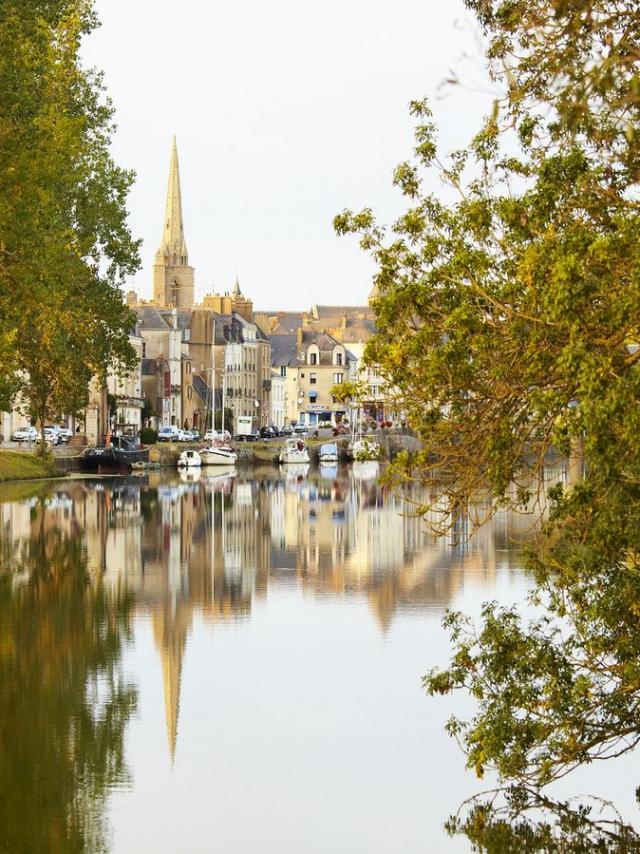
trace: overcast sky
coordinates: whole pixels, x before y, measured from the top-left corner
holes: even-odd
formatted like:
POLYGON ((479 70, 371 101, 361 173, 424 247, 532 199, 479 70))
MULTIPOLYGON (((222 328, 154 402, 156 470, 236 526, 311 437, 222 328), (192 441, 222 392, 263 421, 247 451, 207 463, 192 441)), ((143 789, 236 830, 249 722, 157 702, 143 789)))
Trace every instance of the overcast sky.
POLYGON ((151 265, 161 237, 172 134, 176 133, 180 160, 184 220, 190 263, 196 268, 196 295, 230 289, 237 271, 242 289, 259 309, 301 309, 313 303, 363 304, 371 287, 372 266, 353 238, 335 237, 332 217, 343 208, 373 207, 381 222, 389 222, 402 208, 402 199, 390 184, 394 166, 409 155, 412 145, 408 101, 431 96, 445 149, 462 145, 477 129, 490 97, 479 70, 462 55, 480 56, 472 19, 461 0, 326 0, 314 4, 293 0, 249 0, 223 3, 213 0, 95 0, 102 27, 84 44, 85 61, 104 70, 119 124, 112 152, 120 165, 136 170, 137 182, 130 196, 130 224, 135 235, 143 238, 142 269, 132 284, 142 297, 151 296, 151 265), (475 85, 458 87, 443 99, 437 90, 452 68, 463 72, 475 85))

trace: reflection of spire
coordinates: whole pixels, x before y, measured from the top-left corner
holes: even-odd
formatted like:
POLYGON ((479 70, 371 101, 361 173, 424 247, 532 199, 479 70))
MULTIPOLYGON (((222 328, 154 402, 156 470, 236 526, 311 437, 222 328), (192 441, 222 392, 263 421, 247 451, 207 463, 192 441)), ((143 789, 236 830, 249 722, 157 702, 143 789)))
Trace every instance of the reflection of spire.
POLYGON ((159 254, 177 256, 181 259, 178 263, 186 265, 188 261, 188 254, 184 234, 177 143, 174 135, 172 145, 165 216, 162 239, 159 254))
POLYGON ((390 627, 395 608, 396 598, 396 593, 393 579, 389 579, 380 585, 370 590, 368 596, 370 604, 376 616, 384 635, 390 627))
POLYGON ((175 613, 166 608, 155 611, 153 615, 154 638, 160 653, 162 664, 166 725, 169 750, 172 765, 174 761, 177 738, 182 661, 186 644, 187 632, 191 621, 190 613, 179 608, 175 613))

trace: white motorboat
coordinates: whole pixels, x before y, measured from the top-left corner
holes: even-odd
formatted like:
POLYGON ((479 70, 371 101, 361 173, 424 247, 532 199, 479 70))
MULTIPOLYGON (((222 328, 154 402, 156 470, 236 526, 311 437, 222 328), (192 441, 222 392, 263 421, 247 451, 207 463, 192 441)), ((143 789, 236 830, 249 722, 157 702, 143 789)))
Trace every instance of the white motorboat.
POLYGON ((309 463, 310 460, 304 439, 300 435, 286 440, 285 445, 279 455, 279 462, 283 464, 302 464, 309 463))
POLYGON ((319 459, 320 463, 333 464, 338 462, 338 448, 336 443, 325 443, 320 446, 319 459))
POLYGON ((201 457, 199 452, 194 450, 186 450, 181 452, 177 464, 179 468, 200 468, 202 463, 201 457))
POLYGON ((350 456, 357 462, 377 461, 380 459, 382 452, 380 445, 374 440, 368 437, 362 437, 351 442, 348 449, 350 456))

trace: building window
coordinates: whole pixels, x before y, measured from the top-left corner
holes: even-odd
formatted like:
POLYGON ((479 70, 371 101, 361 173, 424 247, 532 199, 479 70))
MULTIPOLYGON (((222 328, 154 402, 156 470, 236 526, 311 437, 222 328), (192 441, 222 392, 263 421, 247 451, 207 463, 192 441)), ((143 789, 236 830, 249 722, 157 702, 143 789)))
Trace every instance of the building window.
POLYGON ((309 391, 309 398, 311 402, 315 402, 317 399, 317 391, 313 390, 309 391))
POLYGON ((142 357, 145 358, 146 358, 146 342, 143 342, 142 345, 142 357))
POLYGON ((286 377, 286 367, 285 365, 281 365, 280 368, 280 376, 285 377, 286 377))
POLYGON ((316 365, 317 363, 317 353, 313 352, 309 354, 309 361, 311 365, 316 365))
POLYGON ((192 398, 192 387, 190 386, 188 386, 187 391, 187 396, 190 401, 192 398))
POLYGON ((315 373, 310 373, 310 379, 309 377, 310 384, 315 385, 317 382, 317 374, 315 373))
POLYGON ((301 374, 300 372, 300 378, 303 379, 305 378, 305 375, 303 371, 301 374))
POLYGON ((339 352, 336 355, 336 364, 340 366, 343 364, 343 354, 339 352))
POLYGON ((339 384, 343 382, 343 373, 339 372, 341 373, 334 373, 333 376, 333 384, 335 385, 339 384))

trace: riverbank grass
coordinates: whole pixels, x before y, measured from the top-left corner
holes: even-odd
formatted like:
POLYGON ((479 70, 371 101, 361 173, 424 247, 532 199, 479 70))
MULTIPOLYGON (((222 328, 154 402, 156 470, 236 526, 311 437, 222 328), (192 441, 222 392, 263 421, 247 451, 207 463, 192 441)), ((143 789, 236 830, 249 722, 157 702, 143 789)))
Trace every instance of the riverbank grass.
POLYGON ((34 454, 21 451, 0 450, 0 483, 9 481, 30 480, 55 476, 57 472, 55 464, 52 460, 39 458, 34 454))

